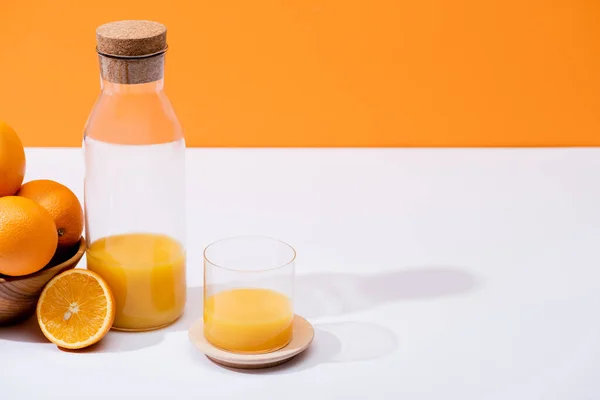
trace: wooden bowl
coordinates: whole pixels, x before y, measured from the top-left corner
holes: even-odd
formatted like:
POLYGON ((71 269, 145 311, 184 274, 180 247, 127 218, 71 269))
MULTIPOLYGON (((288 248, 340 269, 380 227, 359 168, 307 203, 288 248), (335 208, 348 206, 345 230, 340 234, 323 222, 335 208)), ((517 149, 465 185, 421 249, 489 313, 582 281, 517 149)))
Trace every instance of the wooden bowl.
POLYGON ((45 285, 55 276, 60 273, 69 269, 73 269, 80 261, 84 254, 86 246, 85 240, 82 236, 78 243, 70 248, 58 250, 51 261, 41 270, 33 274, 19 277, 12 277, 0 275, 0 325, 6 325, 16 323, 29 318, 35 311, 38 299, 45 285))

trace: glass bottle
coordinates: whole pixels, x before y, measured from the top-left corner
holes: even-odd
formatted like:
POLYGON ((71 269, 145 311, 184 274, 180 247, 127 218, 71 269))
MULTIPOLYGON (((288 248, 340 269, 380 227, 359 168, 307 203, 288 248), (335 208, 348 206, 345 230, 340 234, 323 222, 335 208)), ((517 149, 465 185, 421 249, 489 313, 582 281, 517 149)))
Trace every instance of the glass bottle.
POLYGON ((100 26, 96 31, 101 81, 101 91, 87 121, 83 142, 85 165, 84 198, 86 222, 87 268, 103 277, 111 288, 115 298, 116 312, 113 329, 139 331, 156 329, 169 325, 182 314, 186 299, 185 200, 185 138, 175 113, 164 91, 164 62, 166 50, 166 28, 161 24, 149 21, 117 21, 100 26))

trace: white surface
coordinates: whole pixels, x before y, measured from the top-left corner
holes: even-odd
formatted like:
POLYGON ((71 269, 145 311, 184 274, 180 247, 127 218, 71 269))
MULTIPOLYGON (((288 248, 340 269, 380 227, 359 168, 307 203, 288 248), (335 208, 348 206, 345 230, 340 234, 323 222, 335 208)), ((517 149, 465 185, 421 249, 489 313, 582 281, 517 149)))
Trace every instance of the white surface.
MULTIPOLYGON (((279 399, 321 399, 600 400, 600 149, 441 150, 399 149, 279 150, 195 149, 188 152, 188 197, 189 299, 185 316, 175 325, 162 331, 143 334, 110 333, 93 352, 63 353, 36 333, 35 323, 0 330, 0 399, 279 399), (297 361, 269 372, 240 373, 218 367, 199 354, 188 340, 187 327, 201 315, 202 248, 217 238, 244 233, 272 235, 293 244, 298 252, 297 311, 312 322, 317 330, 313 346, 297 361)), ((28 149, 27 179, 49 178, 61 181, 82 196, 83 162, 80 149, 28 149)))

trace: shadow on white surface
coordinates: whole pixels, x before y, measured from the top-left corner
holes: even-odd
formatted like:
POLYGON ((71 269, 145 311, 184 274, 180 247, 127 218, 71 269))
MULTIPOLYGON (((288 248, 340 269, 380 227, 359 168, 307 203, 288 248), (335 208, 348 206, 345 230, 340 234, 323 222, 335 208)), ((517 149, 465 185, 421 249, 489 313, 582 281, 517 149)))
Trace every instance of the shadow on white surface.
POLYGON ((111 330, 103 339, 94 346, 89 348, 90 352, 100 352, 105 353, 131 351, 138 350, 159 344, 164 339, 164 334, 158 331, 152 332, 126 332, 111 330))
POLYGON ((16 341, 20 342, 39 343, 50 343, 43 334, 40 328, 35 315, 26 320, 14 325, 6 326, 0 326, 0 340, 16 341))
MULTIPOLYGON (((224 371, 247 374, 290 374, 310 369, 323 364, 334 363, 344 363, 370 361, 392 353, 398 348, 398 340, 394 332, 382 326, 376 324, 354 321, 335 323, 315 324, 315 337, 313 342, 307 350, 286 363, 275 367, 262 369, 240 369, 225 367, 215 364, 224 371)), ((212 363, 195 349, 194 350, 207 362, 212 363)))
POLYGON ((474 276, 462 269, 451 267, 417 267, 408 269, 400 269, 379 274, 314 274, 297 276, 295 299, 295 309, 297 313, 307 318, 317 318, 342 315, 366 310, 386 303, 447 297, 461 294, 474 290, 478 283, 474 276))
POLYGON ((339 351, 333 354, 331 358, 326 358, 325 361, 331 363, 343 363, 367 361, 377 359, 385 356, 395 351, 398 346, 398 338, 394 332, 380 325, 356 321, 345 322, 318 324, 318 328, 332 336, 338 338, 341 344, 339 351))

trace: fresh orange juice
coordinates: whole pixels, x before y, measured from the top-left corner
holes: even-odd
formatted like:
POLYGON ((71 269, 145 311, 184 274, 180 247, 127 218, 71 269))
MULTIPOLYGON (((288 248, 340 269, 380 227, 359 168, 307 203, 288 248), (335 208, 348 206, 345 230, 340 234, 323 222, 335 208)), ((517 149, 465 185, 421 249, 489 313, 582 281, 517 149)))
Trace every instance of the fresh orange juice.
POLYGON ((270 289, 261 289, 245 288, 243 289, 234 289, 220 292, 205 299, 204 308, 204 334, 207 340, 215 346, 231 352, 244 353, 261 353, 273 351, 281 348, 288 344, 292 337, 293 323, 293 309, 290 299, 284 295, 270 289))
POLYGON ((113 326, 115 329, 139 331, 154 329, 168 325, 181 315, 186 299, 185 254, 183 247, 176 240, 164 235, 145 233, 125 234, 106 237, 93 242, 87 250, 87 268, 97 273, 106 280, 116 299, 116 315, 113 326))

